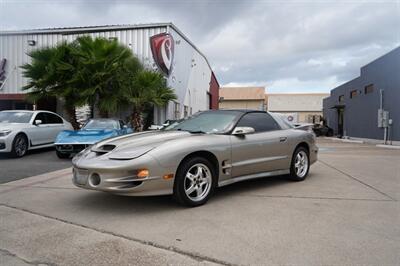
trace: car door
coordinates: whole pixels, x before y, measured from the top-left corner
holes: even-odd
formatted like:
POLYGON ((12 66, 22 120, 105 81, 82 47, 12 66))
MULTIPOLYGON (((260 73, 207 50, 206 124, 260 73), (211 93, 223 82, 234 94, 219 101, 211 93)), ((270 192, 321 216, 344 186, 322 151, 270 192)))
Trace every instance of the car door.
POLYGON ((55 114, 46 112, 45 114, 46 116, 48 126, 49 142, 54 142, 56 138, 60 131, 64 130, 65 128, 64 122, 62 118, 55 114))
POLYGON ((277 170, 287 169, 288 149, 285 144, 287 141, 286 130, 282 130, 275 120, 266 112, 252 112, 244 115, 238 122, 236 126, 241 127, 251 127, 255 129, 254 133, 240 136, 234 135, 231 136, 232 153, 232 177, 235 177, 272 171, 277 170))
POLYGON ((32 144, 32 146, 36 146, 43 145, 51 143, 50 136, 51 135, 49 131, 47 119, 46 114, 45 112, 39 112, 41 113, 37 113, 32 123, 34 127, 30 130, 30 140, 32 144), (40 119, 41 123, 39 124, 37 123, 40 119))

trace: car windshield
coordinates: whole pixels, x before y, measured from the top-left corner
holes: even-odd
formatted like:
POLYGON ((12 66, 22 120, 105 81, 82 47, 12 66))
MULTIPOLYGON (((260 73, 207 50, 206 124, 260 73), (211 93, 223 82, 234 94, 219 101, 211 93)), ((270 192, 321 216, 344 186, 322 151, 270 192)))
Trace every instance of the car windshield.
POLYGON ((95 120, 89 120, 85 126, 82 128, 87 129, 118 129, 118 122, 114 120, 97 120, 93 119, 95 120))
POLYGON ((29 123, 32 116, 32 113, 28 112, 0 112, 0 123, 29 123))
POLYGON ((227 112, 216 112, 210 111, 212 112, 205 112, 193 115, 193 116, 179 123, 168 126, 165 130, 177 130, 188 131, 192 133, 225 133, 230 126, 235 122, 237 117, 239 113, 231 111, 227 112))

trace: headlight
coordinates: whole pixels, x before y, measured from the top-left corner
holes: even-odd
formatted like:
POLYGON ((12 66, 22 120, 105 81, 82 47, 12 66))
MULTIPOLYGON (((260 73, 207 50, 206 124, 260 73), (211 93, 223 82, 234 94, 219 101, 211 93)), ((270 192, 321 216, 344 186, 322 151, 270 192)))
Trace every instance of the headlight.
POLYGON ((0 133, 0 137, 3 137, 8 135, 13 131, 9 130, 1 130, 0 133))

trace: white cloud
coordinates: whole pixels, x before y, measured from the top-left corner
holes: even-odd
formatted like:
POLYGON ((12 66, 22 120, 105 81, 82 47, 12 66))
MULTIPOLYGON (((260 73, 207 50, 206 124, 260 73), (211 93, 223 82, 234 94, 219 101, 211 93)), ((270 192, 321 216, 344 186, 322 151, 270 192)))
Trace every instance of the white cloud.
POLYGON ((224 0, 184 1, 166 1, 150 0, 146 1, 56 0, 51 1, 3 0, 0 9, 0 29, 15 29, 120 24, 132 24, 154 22, 173 22, 206 54, 221 84, 267 84, 268 89, 280 91, 308 91, 319 90, 326 91, 359 75, 360 67, 400 45, 400 1, 233 1, 224 0))

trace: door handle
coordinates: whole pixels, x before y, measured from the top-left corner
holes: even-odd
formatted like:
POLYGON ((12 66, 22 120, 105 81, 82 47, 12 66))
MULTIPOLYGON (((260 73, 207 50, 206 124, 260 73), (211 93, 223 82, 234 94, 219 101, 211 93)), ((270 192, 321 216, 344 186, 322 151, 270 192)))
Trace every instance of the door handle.
POLYGON ((280 142, 285 142, 287 139, 287 137, 280 137, 280 142))

